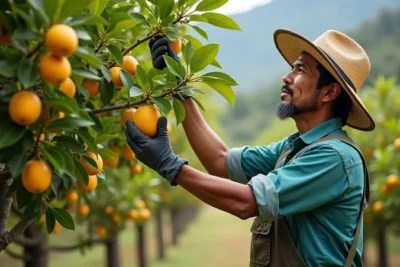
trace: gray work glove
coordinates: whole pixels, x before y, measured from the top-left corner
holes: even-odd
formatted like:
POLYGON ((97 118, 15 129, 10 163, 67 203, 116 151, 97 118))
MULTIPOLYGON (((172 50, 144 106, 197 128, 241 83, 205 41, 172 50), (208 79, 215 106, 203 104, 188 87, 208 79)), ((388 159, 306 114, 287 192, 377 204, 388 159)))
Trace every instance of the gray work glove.
MULTIPOLYGON (((153 67, 157 69, 162 70, 167 67, 165 62, 164 55, 170 56, 173 59, 180 64, 180 59, 175 53, 169 45, 169 41, 166 37, 162 36, 157 37, 153 38, 149 41, 149 47, 151 52, 153 67)), ((186 90, 173 95, 176 99, 182 100, 193 96, 193 92, 186 90)), ((178 84, 181 80, 177 77, 178 84)), ((183 90, 184 85, 182 85, 183 90)))
POLYGON ((181 168, 184 164, 188 164, 188 161, 180 158, 174 153, 170 144, 167 129, 167 118, 163 116, 158 120, 157 127, 157 135, 154 137, 149 137, 142 133, 134 124, 131 120, 127 120, 125 131, 127 142, 135 154, 137 159, 150 168, 156 171, 160 175, 168 180, 171 185, 176 185, 175 179, 181 168))

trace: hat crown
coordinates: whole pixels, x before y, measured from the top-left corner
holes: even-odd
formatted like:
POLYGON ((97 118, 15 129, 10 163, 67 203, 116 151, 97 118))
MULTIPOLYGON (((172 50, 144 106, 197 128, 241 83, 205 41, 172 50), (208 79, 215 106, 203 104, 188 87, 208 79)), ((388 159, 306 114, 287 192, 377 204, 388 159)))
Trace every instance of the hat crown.
POLYGON ((331 57, 347 76, 353 84, 357 92, 358 91, 367 78, 371 67, 370 61, 364 49, 352 39, 343 33, 333 30, 328 30, 316 39, 313 43, 331 57))

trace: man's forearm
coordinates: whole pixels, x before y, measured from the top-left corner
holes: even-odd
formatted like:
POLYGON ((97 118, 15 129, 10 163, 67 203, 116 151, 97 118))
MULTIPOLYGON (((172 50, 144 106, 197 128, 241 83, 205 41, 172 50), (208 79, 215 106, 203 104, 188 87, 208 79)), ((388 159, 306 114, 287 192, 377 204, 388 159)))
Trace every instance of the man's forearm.
POLYGON ((248 185, 239 184, 225 179, 207 174, 199 171, 185 164, 181 169, 177 177, 177 183, 189 192, 204 202, 214 207, 243 219, 253 217, 258 215, 258 211, 257 204, 251 189, 248 185))
POLYGON ((183 101, 186 112, 185 119, 183 122, 183 126, 189 141, 190 145, 205 168, 210 174, 228 179, 228 175, 226 165, 226 160, 229 149, 216 133, 211 129, 204 119, 195 102, 190 98, 183 101))

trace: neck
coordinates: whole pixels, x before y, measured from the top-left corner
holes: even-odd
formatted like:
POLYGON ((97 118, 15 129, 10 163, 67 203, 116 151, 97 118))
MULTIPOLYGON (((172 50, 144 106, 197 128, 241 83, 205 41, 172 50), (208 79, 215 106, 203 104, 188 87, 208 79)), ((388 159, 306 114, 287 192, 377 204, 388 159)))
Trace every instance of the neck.
POLYGON ((318 125, 332 118, 333 117, 322 112, 317 112, 319 113, 312 112, 314 113, 305 113, 297 115, 294 119, 298 130, 300 134, 301 135, 307 132, 318 125))

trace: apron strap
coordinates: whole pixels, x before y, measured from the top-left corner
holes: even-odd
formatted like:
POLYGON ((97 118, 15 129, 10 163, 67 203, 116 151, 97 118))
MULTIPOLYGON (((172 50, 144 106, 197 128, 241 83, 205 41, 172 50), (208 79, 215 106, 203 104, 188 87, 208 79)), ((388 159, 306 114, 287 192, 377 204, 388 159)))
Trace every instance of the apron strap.
MULTIPOLYGON (((370 196, 369 178, 369 174, 367 168, 365 159, 362 153, 359 148, 355 145, 349 137, 342 135, 328 135, 316 141, 305 147, 298 152, 288 161, 286 165, 290 164, 306 149, 316 144, 326 141, 336 139, 341 141, 351 146, 358 151, 361 157, 363 163, 364 169, 364 186, 363 197, 362 199, 360 213, 358 217, 358 221, 353 241, 344 265, 344 267, 351 267, 354 259, 358 243, 360 233, 363 211, 367 206, 369 202, 370 196)), ((275 168, 278 168, 282 160, 290 153, 290 149, 287 147, 281 154, 276 163, 275 168)))

